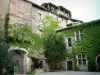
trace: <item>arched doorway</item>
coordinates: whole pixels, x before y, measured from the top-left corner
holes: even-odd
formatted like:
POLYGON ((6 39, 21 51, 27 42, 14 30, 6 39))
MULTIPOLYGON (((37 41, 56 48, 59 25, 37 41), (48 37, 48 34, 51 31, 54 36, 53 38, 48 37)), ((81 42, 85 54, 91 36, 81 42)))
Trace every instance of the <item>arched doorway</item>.
POLYGON ((97 71, 99 71, 100 73, 100 53, 96 58, 96 59, 97 71))
POLYGON ((26 57, 28 53, 25 49, 16 47, 12 47, 7 51, 12 52, 13 52, 13 56, 11 57, 13 57, 14 69, 14 73, 17 74, 24 74, 26 71, 26 67, 28 67, 24 65, 26 65, 26 61, 27 57, 26 57))

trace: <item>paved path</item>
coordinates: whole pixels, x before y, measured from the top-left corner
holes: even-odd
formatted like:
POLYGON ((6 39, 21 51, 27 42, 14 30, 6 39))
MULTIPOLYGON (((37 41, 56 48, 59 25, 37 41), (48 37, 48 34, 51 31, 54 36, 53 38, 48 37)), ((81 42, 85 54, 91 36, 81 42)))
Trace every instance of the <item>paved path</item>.
POLYGON ((100 72, 76 72, 72 71, 68 71, 66 72, 47 72, 39 74, 35 74, 38 75, 100 75, 100 72))

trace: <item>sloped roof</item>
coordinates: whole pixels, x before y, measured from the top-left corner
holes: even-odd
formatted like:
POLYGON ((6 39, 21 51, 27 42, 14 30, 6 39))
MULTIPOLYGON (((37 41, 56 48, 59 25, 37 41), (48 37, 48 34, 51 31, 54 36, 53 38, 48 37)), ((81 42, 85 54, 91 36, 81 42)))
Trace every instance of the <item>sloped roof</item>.
MULTIPOLYGON (((83 23, 78 25, 79 26, 84 26, 87 25, 85 26, 90 25, 98 24, 99 26, 100 22, 100 19, 96 20, 95 20, 88 22, 83 23)), ((60 32, 66 30, 76 27, 78 26, 71 26, 73 27, 69 27, 58 29, 57 28, 56 32, 60 32)))
POLYGON ((46 9, 39 5, 28 0, 22 0, 32 4, 32 6, 34 6, 42 10, 46 10, 46 9))

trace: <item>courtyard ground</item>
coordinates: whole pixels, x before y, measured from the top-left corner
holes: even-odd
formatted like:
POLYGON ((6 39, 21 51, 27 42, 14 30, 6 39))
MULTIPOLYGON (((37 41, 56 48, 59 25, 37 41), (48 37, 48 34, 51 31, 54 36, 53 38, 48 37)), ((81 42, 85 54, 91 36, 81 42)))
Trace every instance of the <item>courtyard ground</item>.
POLYGON ((46 72, 38 74, 35 75, 100 75, 100 72, 76 72, 72 71, 68 71, 66 72, 46 72))

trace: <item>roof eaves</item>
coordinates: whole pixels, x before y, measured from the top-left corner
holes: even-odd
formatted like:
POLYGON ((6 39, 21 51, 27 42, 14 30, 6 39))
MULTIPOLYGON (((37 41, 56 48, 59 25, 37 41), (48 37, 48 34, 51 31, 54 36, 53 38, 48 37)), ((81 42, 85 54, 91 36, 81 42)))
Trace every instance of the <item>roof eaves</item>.
POLYGON ((47 10, 41 6, 37 4, 27 0, 22 0, 32 4, 32 6, 34 6, 40 9, 45 10, 47 10))
POLYGON ((68 20, 71 20, 75 22, 79 21, 79 22, 83 23, 83 21, 71 18, 68 20))

